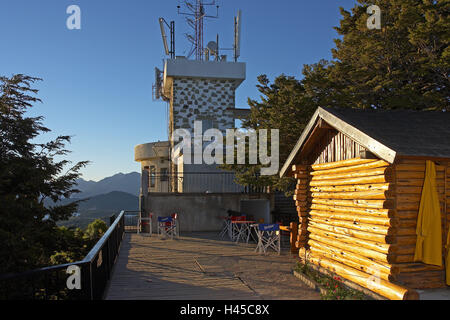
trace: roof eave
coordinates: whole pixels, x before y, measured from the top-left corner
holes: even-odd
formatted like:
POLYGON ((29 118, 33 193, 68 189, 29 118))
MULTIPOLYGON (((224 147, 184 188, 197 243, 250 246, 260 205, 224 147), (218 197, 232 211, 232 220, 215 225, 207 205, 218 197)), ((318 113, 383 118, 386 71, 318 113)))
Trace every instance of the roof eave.
POLYGON ((280 171, 280 177, 284 177, 289 168, 297 155, 300 152, 303 145, 310 134, 318 118, 322 119, 334 128, 360 144, 372 153, 382 159, 390 163, 395 162, 396 153, 395 151, 382 144, 368 135, 329 112, 323 108, 319 107, 314 114, 285 163, 280 171))
POLYGON ((316 122, 319 116, 319 112, 321 108, 319 107, 315 112, 313 115, 311 119, 303 131, 299 139, 290 154, 285 162, 285 163, 280 171, 280 177, 284 177, 286 173, 291 165, 294 159, 300 150, 303 144, 306 140, 312 129, 313 129, 316 122))

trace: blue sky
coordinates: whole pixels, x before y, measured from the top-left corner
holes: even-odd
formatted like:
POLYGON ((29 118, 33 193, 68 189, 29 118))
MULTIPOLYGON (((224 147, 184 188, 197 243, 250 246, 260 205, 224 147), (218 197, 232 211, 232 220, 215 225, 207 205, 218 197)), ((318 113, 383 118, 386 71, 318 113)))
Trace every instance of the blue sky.
MULTIPOLYGON (((140 170, 138 163, 134 162, 134 145, 167 139, 166 103, 152 101, 152 84, 154 80, 154 67, 161 67, 164 56, 158 21, 159 16, 176 22, 176 55, 187 55, 189 46, 183 35, 188 29, 183 17, 177 14, 178 0, 0 0, 0 28, 2 35, 0 46, 0 74, 7 76, 18 73, 39 77, 45 80, 37 85, 42 103, 35 106, 29 114, 45 116, 44 124, 53 131, 39 138, 44 142, 58 135, 72 135, 72 142, 67 148, 73 152, 66 157, 73 162, 88 160, 92 163, 83 170, 83 179, 98 180, 119 172, 127 173, 140 170), (81 30, 67 30, 67 7, 74 4, 81 8, 81 30)), ((247 63, 247 79, 238 89, 236 96, 236 106, 246 108, 248 96, 254 99, 259 97, 256 87, 256 77, 261 74, 267 74, 271 80, 282 73, 300 78, 303 65, 331 58, 330 49, 334 47, 333 39, 338 37, 333 27, 339 25, 340 16, 339 6, 349 9, 354 6, 355 0, 322 0, 318 1, 300 0, 220 0, 220 19, 207 21, 206 26, 205 44, 220 35, 221 46, 231 47, 233 40, 233 18, 239 8, 243 10, 243 28, 241 56, 240 61, 247 63)))

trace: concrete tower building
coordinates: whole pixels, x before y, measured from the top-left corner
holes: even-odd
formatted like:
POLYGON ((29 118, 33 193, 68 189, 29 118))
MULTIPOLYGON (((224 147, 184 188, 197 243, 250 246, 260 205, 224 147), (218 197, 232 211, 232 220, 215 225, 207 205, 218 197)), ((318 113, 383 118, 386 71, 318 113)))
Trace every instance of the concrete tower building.
MULTIPOLYGON (((235 106, 235 92, 238 87, 245 79, 245 63, 220 61, 207 61, 189 60, 182 57, 166 61, 164 69, 164 77, 162 91, 162 95, 169 103, 169 140, 172 151, 175 143, 172 139, 173 132, 178 129, 187 129, 194 138, 194 121, 201 123, 202 127, 202 133, 211 128, 219 129, 225 137, 226 129, 235 128, 235 121, 239 111, 235 106)), ((241 189, 233 183, 233 175, 227 175, 215 165, 197 164, 183 164, 184 156, 190 156, 193 163, 192 155, 184 155, 178 158, 178 163, 172 163, 170 172, 180 178, 173 182, 173 188, 179 192, 224 192, 237 191, 241 189)))
POLYGON ((182 56, 172 60, 166 60, 164 70, 163 95, 170 103, 169 137, 175 130, 181 128, 190 130, 193 135, 194 121, 202 121, 203 131, 212 128, 216 128, 224 132, 230 128, 234 128, 236 116, 235 101, 235 92, 239 85, 246 79, 246 68, 245 63, 239 62, 188 60, 182 56))
MULTIPOLYGON (((205 49, 203 45, 203 19, 210 16, 204 12, 205 7, 215 1, 205 4, 203 0, 184 0, 194 12, 187 16, 196 17, 190 21, 196 23, 194 48, 195 60, 175 55, 175 26, 173 21, 168 24, 163 18, 159 19, 166 54, 171 56, 164 61, 163 71, 156 70, 156 83, 154 87, 154 96, 167 102, 168 106, 168 140, 135 146, 135 160, 141 163, 142 176, 140 204, 141 215, 152 213, 159 216, 176 212, 180 214, 180 224, 184 231, 209 231, 221 229, 222 223, 221 217, 227 215, 229 210, 236 211, 243 209, 254 217, 269 221, 270 205, 269 196, 260 193, 262 199, 250 199, 250 189, 236 184, 234 174, 220 169, 218 164, 207 164, 202 156, 202 162, 195 161, 192 153, 199 150, 191 142, 191 151, 183 150, 179 155, 173 148, 179 143, 172 138, 176 129, 183 129, 190 133, 191 139, 195 139, 195 134, 202 134, 209 129, 219 129, 225 138, 227 129, 235 129, 235 120, 245 118, 249 113, 249 109, 238 109, 235 104, 236 90, 246 78, 246 63, 236 61, 240 55, 240 36, 241 14, 240 9, 234 21, 235 32, 233 61, 227 61, 227 57, 219 54, 221 50, 217 36, 216 42, 210 41, 205 49), (170 50, 165 32, 166 26, 170 28, 170 50), (199 132, 198 123, 201 123, 201 132, 199 132)), ((206 140, 203 144, 203 150, 208 143, 206 140)), ((224 149, 224 160, 227 155, 224 149)))
POLYGON ((168 142, 158 143, 159 153, 154 152, 155 143, 135 146, 135 160, 141 163, 144 180, 148 179, 157 181, 153 183, 143 183, 143 187, 148 184, 149 192, 239 192, 243 189, 233 182, 234 176, 219 169, 217 165, 195 164, 183 164, 184 155, 180 156, 177 162, 172 162, 171 152, 176 144, 172 139, 173 132, 178 129, 186 129, 194 136, 194 121, 200 121, 202 125, 202 133, 211 128, 219 129, 225 135, 227 129, 235 128, 235 120, 249 112, 245 109, 239 109, 235 107, 235 91, 246 78, 246 63, 238 62, 216 61, 207 61, 189 60, 184 57, 178 57, 174 59, 167 59, 165 62, 161 92, 162 98, 169 103, 168 142), (168 183, 158 181, 161 176, 165 179, 166 174, 170 178, 168 183), (167 189, 162 190, 161 186, 167 189))

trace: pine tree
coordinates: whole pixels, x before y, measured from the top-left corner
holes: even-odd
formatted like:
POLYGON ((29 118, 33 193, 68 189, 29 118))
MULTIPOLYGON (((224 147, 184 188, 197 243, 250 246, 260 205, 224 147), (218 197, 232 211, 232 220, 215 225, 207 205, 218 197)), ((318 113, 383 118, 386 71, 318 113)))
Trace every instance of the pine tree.
POLYGON ((342 38, 335 40, 336 48, 332 50, 334 60, 330 65, 328 77, 334 90, 333 96, 337 97, 330 106, 361 108, 435 110, 449 110, 449 55, 450 23, 448 17, 450 9, 450 0, 376 0, 358 0, 359 4, 349 12, 341 8, 342 19, 339 27, 335 28, 342 38), (378 5, 381 10, 381 29, 367 29, 367 21, 369 15, 366 11, 371 4, 378 5))
MULTIPOLYGON (((243 121, 242 127, 246 129, 268 129, 268 139, 269 155, 271 152, 270 129, 278 129, 280 137, 279 150, 281 164, 289 155, 292 147, 305 127, 310 117, 314 111, 314 107, 309 103, 301 82, 297 80, 293 77, 282 75, 276 78, 272 84, 265 74, 258 77, 258 83, 257 87, 261 95, 261 101, 254 100, 249 98, 248 103, 251 107, 249 117, 243 121)), ((261 165, 236 165, 223 165, 222 168, 236 172, 236 182, 243 185, 256 187, 269 186, 277 188, 284 189, 286 181, 278 179, 278 176, 260 176, 261 165)), ((248 163, 248 153, 249 149, 247 146, 246 150, 248 163)))
POLYGON ((49 258, 55 252, 55 241, 58 233, 56 221, 68 219, 76 210, 77 206, 76 202, 66 205, 55 205, 51 207, 44 206, 44 200, 48 198, 55 202, 63 198, 68 198, 73 193, 79 191, 73 188, 76 179, 80 176, 79 171, 88 162, 79 162, 64 172, 65 167, 70 164, 68 160, 56 161, 55 157, 61 157, 69 153, 64 148, 65 144, 71 141, 69 136, 59 136, 55 140, 42 144, 34 143, 33 139, 39 135, 51 131, 42 124, 42 117, 29 117, 26 113, 34 104, 41 101, 35 96, 39 91, 30 86, 40 79, 19 74, 9 78, 0 76, 0 244, 0 262, 0 273, 11 272, 16 272, 50 264, 49 258))

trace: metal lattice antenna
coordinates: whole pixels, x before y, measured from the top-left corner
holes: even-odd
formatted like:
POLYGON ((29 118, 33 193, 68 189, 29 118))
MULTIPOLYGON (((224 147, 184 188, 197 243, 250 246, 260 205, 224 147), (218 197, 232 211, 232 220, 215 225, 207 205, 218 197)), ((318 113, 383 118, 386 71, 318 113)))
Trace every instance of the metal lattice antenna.
POLYGON ((185 33, 186 37, 191 44, 192 48, 188 55, 190 57, 195 54, 195 60, 203 60, 204 56, 204 18, 218 18, 219 5, 217 5, 215 0, 208 3, 202 0, 182 0, 181 2, 183 6, 181 9, 181 5, 178 5, 178 12, 179 14, 187 16, 186 19, 188 26, 192 29, 192 33, 185 33), (217 12, 215 16, 207 15, 205 8, 209 6, 216 6, 217 12))

